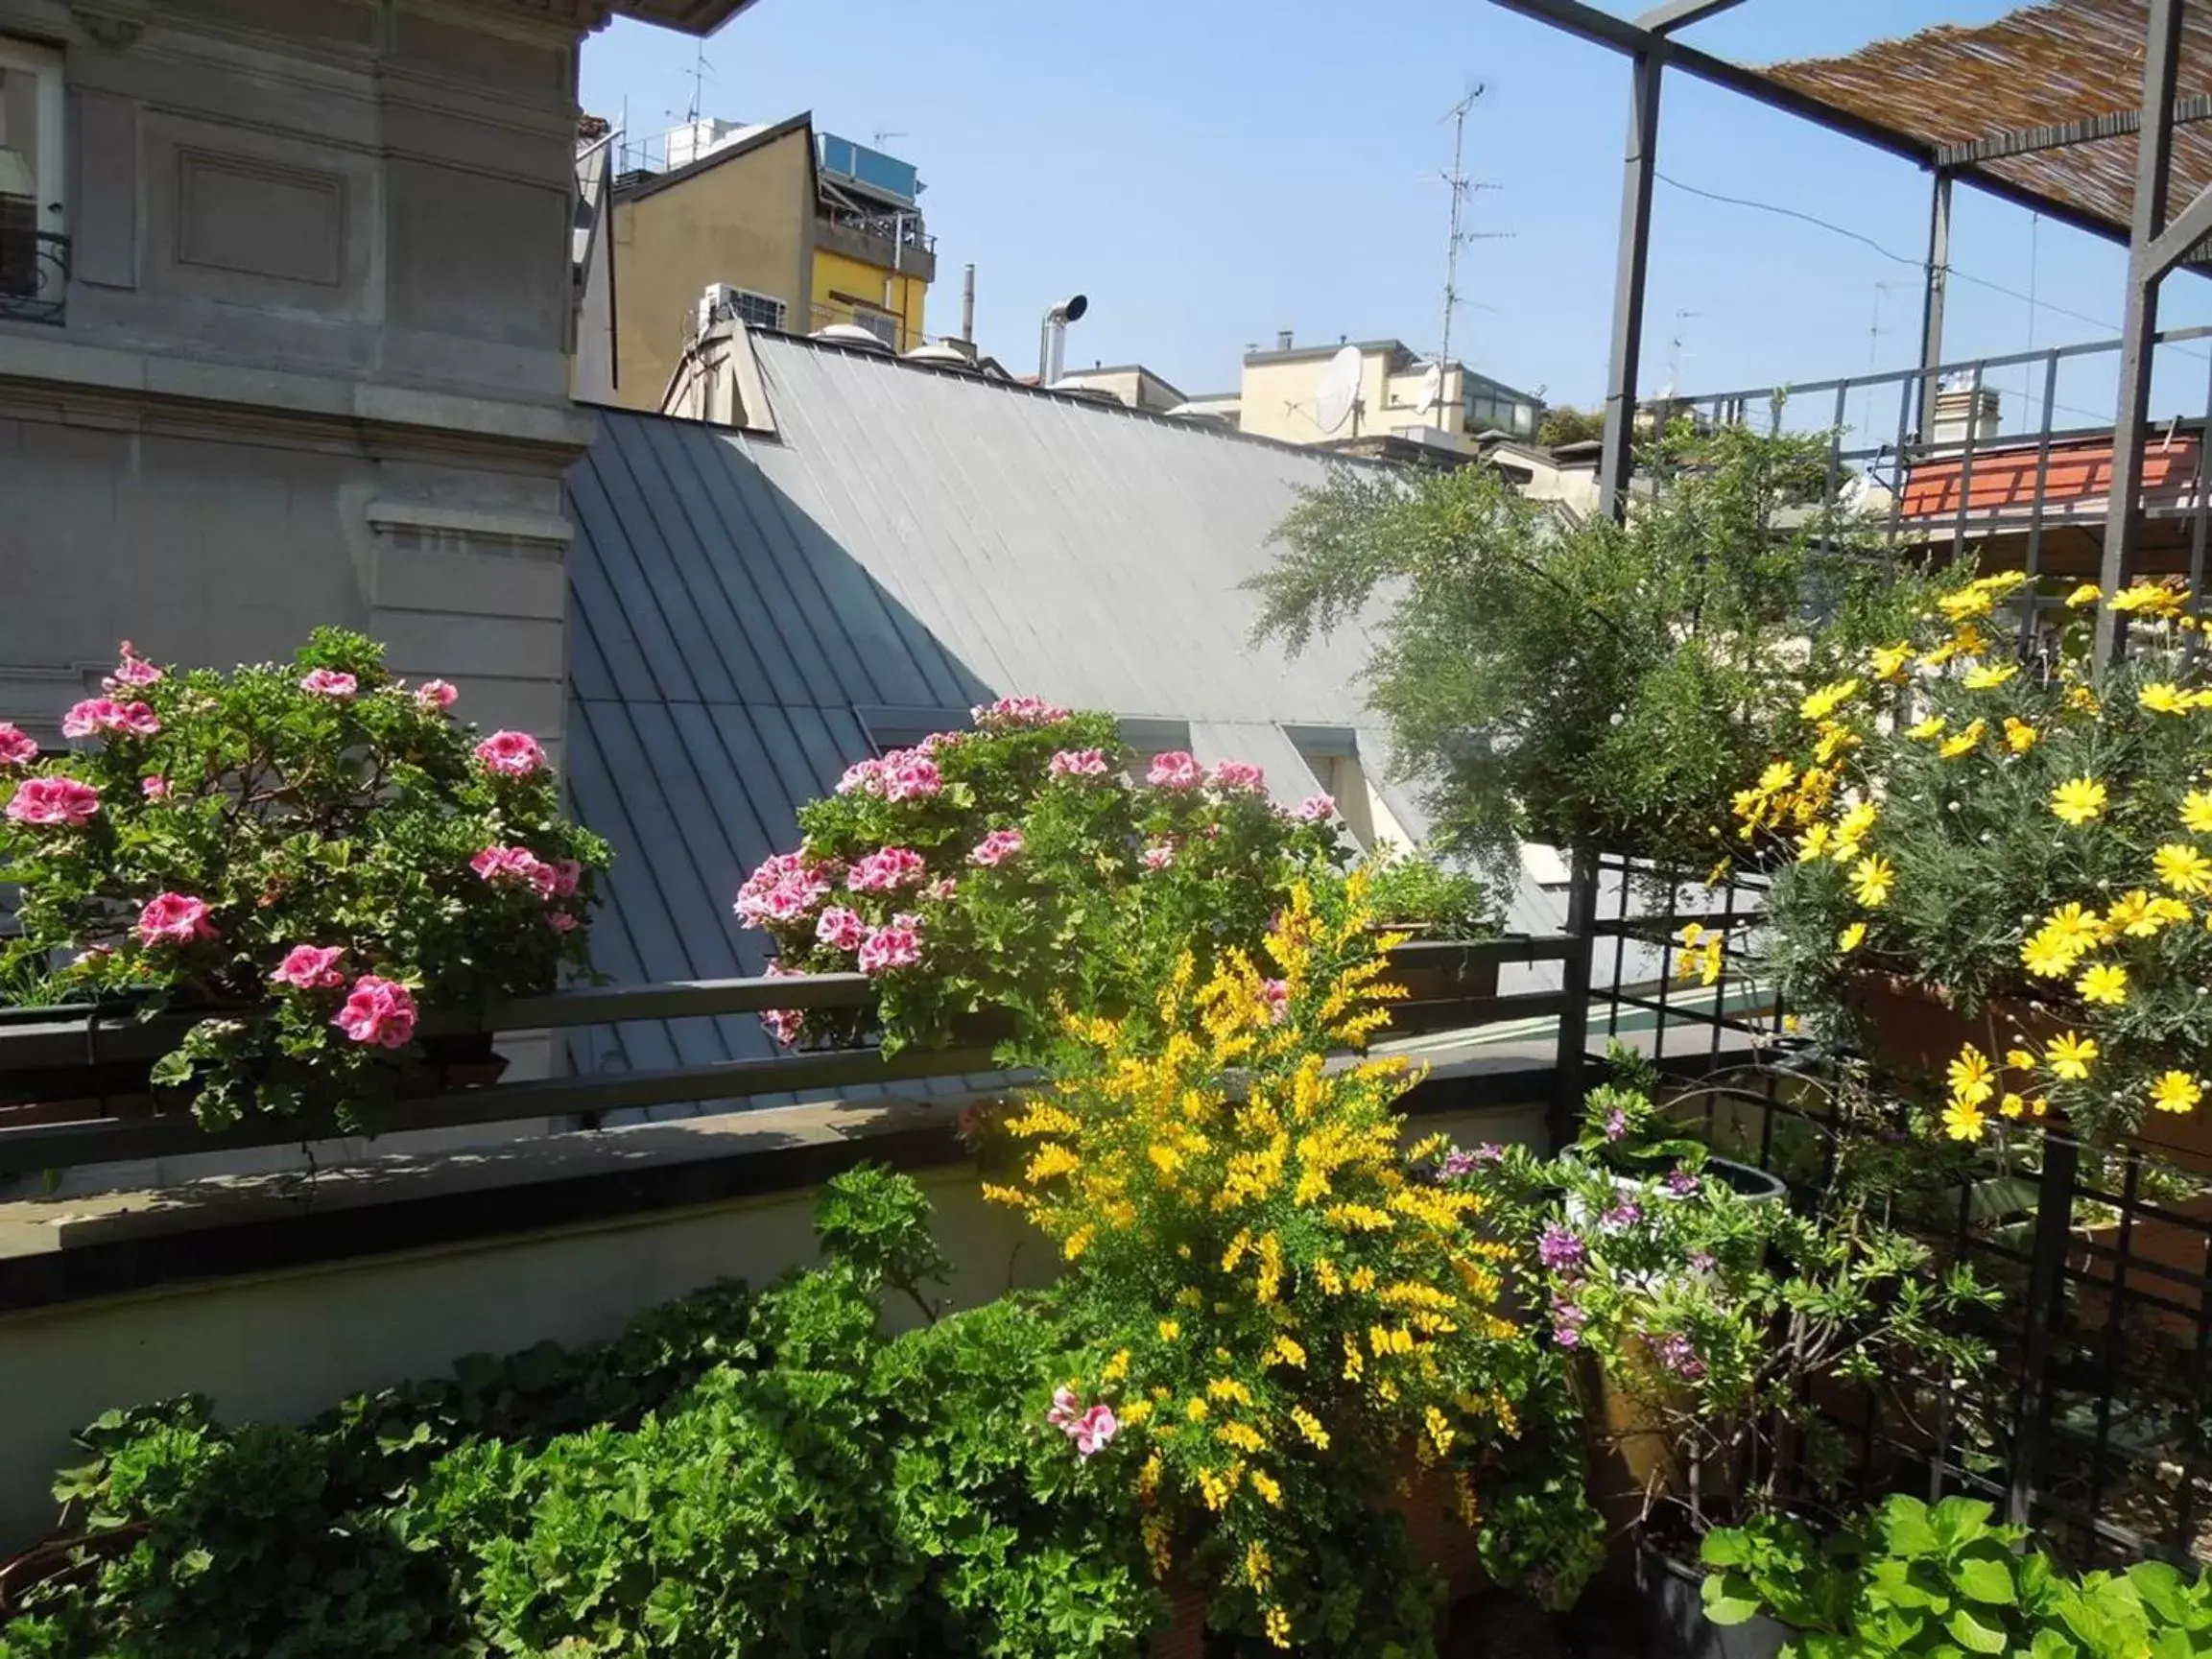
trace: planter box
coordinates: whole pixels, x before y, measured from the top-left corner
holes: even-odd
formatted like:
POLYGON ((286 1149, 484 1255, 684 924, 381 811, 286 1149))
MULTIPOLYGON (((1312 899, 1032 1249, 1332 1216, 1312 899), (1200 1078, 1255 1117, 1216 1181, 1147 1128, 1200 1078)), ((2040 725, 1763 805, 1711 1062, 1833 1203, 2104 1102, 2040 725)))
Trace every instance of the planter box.
MULTIPOLYGON (((1409 995, 1404 1001, 1389 1005, 1393 1017, 1386 1029, 1402 1032, 1438 1029, 1460 1022, 1458 1016, 1467 1006, 1493 1002, 1497 999, 1500 971, 1496 960, 1461 959, 1428 962, 1391 961, 1382 980, 1404 986, 1409 995)), ((1420 923, 1376 927, 1372 932, 1413 934, 1412 941, 1439 947, 1463 942, 1471 946, 1485 942, 1430 939, 1420 923)))
POLYGON ((1653 1546, 1640 1544, 1636 1570, 1644 1626, 1644 1653, 1648 1659, 1776 1659, 1793 1633, 1787 1627, 1761 1615, 1738 1626, 1716 1625, 1705 1617, 1701 1603, 1702 1570, 1677 1561, 1653 1546))

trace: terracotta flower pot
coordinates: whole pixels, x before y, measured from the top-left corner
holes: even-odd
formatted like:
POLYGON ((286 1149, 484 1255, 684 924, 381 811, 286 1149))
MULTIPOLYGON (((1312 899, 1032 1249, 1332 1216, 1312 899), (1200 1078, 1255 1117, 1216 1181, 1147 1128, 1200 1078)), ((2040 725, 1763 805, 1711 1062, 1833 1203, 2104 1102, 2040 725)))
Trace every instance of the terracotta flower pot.
POLYGON ((1967 1016, 1948 991, 1927 982, 1869 969, 1851 978, 1844 1000, 1863 1019, 1870 1051, 1867 1057, 1882 1071, 1906 1081, 1941 1080, 1951 1060, 1969 1043, 1995 1060, 2012 1046, 2039 1049, 2067 1027, 2057 1014, 2040 1005, 2015 998, 1992 998, 1984 1003, 1973 1017, 1967 1016))

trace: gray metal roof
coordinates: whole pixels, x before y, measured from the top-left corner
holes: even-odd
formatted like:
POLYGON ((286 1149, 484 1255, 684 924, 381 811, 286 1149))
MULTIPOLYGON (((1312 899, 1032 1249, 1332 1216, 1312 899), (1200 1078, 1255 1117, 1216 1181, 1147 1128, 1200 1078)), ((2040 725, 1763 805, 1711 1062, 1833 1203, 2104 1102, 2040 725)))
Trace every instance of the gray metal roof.
MULTIPOLYGON (((1265 765, 1277 797, 1292 801, 1319 789, 1281 726, 1349 728, 1370 781, 1410 834, 1427 827, 1410 793, 1388 778, 1388 748, 1356 683, 1368 644, 1354 633, 1317 643, 1296 658, 1247 644, 1254 603, 1237 584, 1268 561, 1267 540, 1302 486, 1321 481, 1326 458, 1233 434, 780 336, 753 340, 776 419, 773 438, 631 412, 602 411, 597 441, 572 473, 572 694, 568 767, 576 809, 618 852, 593 943, 598 966, 620 981, 757 973, 766 960, 761 935, 740 932, 728 907, 738 881, 760 858, 797 842, 796 805, 829 789, 844 766, 872 752, 859 710, 964 708, 1001 694, 1033 693, 1070 706, 1188 723, 1203 759, 1249 758, 1265 765)), ((580 1069, 703 1061, 768 1052, 754 1021, 728 1018, 586 1035, 572 1055, 580 1069)), ((1531 887, 1514 908, 1518 928, 1558 927, 1557 901, 1531 887)))

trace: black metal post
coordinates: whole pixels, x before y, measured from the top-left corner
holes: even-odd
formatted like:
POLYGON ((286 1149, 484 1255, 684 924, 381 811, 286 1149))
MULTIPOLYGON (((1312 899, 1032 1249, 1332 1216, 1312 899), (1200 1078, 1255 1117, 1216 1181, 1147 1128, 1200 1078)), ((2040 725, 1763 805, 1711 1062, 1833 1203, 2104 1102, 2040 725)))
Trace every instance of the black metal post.
POLYGON ((1921 341, 1922 392, 1919 436, 1923 443, 1931 442, 1934 437, 1944 328, 1944 309, 1947 291, 1953 179, 1949 171, 1938 170, 1934 176, 1931 196, 1931 216, 1925 280, 1921 341))
MULTIPOLYGON (((2165 205, 2172 160, 2173 122, 2183 27, 2181 0, 2150 0, 2141 123, 2137 138, 2137 158, 2110 483, 2100 581, 2106 593, 2116 593, 2131 576, 2138 534, 2137 512, 2148 417, 2160 275, 2152 248, 2165 225, 2165 205)), ((2101 673, 2122 648, 2122 615, 2107 605, 2099 610, 2095 660, 2101 673)))
POLYGON ((2068 1138, 2054 1134, 2045 1138, 2027 1297, 2021 1382, 2013 1426, 2006 1511, 2007 1524, 2028 1526, 2041 1473, 2042 1453, 2052 1413, 2053 1338, 2063 1309, 2065 1262, 2071 1239, 2071 1216, 2080 1165, 2078 1145, 2068 1138))
POLYGON ((1653 37, 1633 59, 1630 117, 1626 149, 1611 342, 1600 477, 1600 510, 1617 520, 1625 516, 1633 456, 1637 394, 1646 296, 1664 44, 1653 37))
POLYGON ((1573 853, 1565 931, 1571 942, 1562 966, 1562 1002, 1558 1033, 1554 1095, 1549 1115, 1550 1146, 1555 1152, 1571 1141, 1582 1104, 1600 865, 1594 853, 1579 850, 1573 853))

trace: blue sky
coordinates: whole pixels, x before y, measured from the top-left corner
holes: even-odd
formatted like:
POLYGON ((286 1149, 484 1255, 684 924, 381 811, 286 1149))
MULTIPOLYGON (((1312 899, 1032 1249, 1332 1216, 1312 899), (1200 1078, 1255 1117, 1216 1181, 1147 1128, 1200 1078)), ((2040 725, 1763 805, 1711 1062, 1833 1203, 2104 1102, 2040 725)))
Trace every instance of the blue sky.
MULTIPOLYGON (((818 127, 882 146, 918 164, 940 259, 928 327, 957 330, 962 264, 978 266, 978 335, 1012 367, 1032 367, 1039 315, 1055 297, 1080 289, 1093 303, 1068 339, 1069 364, 1144 362, 1190 393, 1234 387, 1242 349, 1292 328, 1300 344, 1393 336, 1432 352, 1440 331, 1450 129, 1439 119, 1473 82, 1487 87, 1468 124, 1466 173, 1490 185, 1471 198, 1470 229, 1510 233, 1464 249, 1453 355, 1553 401, 1593 402, 1605 377, 1627 89, 1622 59, 1477 0, 1405 0, 1355 9, 1335 0, 760 0, 706 43, 705 112, 758 122, 811 108, 818 127)), ((1903 367, 1917 355, 1919 273, 1855 241, 1776 214, 1720 203, 1662 183, 1656 208, 1645 384, 1705 391, 1903 367)), ((1916 261, 1926 242, 1927 182, 1916 169, 1678 75, 1668 83, 1659 168, 1682 185, 1779 205, 1833 222, 1916 261)), ((1947 356, 1992 355, 2116 333, 2125 256, 2106 244, 1963 189, 1957 203, 1947 356), (1974 279, 2040 299, 2040 311, 1974 279)), ((1848 50, 1875 36, 2000 16, 2010 0, 1749 0, 1689 34, 1703 49, 1751 62, 1848 50)), ((632 23, 595 36, 583 59, 583 105, 646 137, 676 122, 692 97, 693 40, 632 23)), ((2083 416, 2108 414, 2114 365, 2106 356, 2069 368, 2057 395, 2083 416)), ((2162 354, 2158 403, 2201 411, 2209 356, 2162 354)), ((2168 326, 2212 321, 2203 280, 2181 274, 2167 282, 2168 326)), ((2023 370, 1993 374, 2015 425, 2023 370)))

